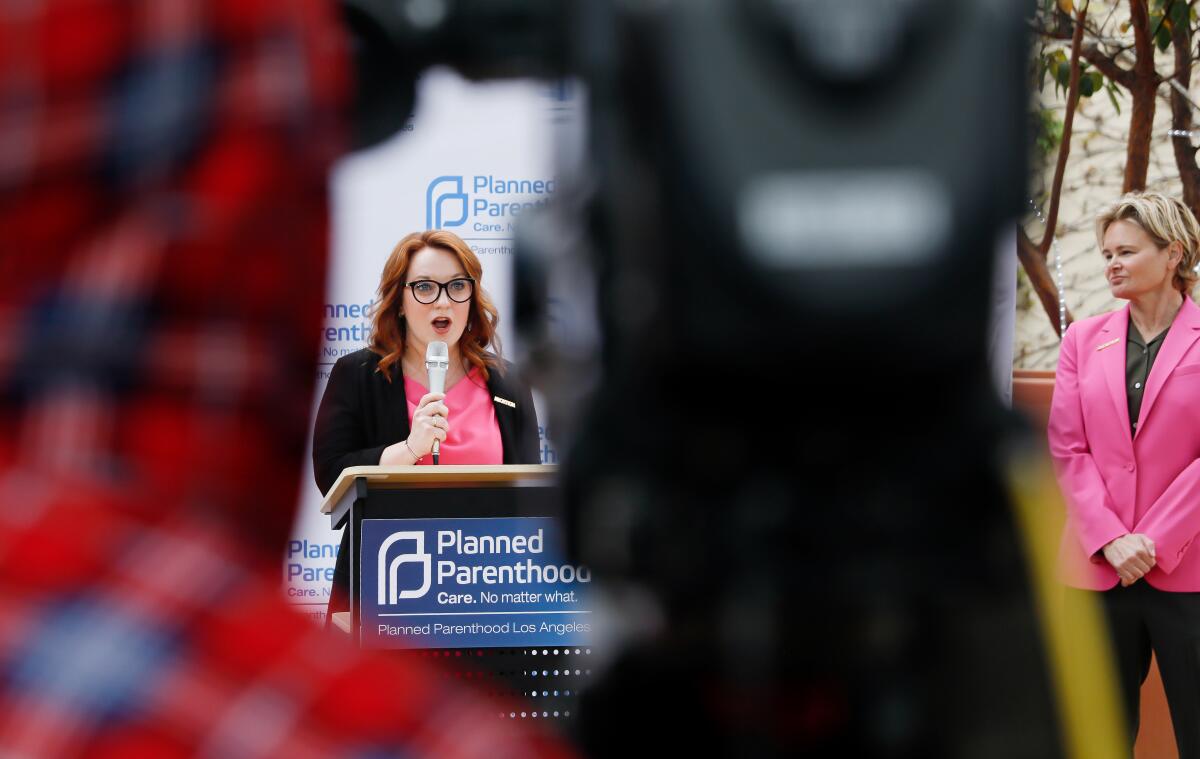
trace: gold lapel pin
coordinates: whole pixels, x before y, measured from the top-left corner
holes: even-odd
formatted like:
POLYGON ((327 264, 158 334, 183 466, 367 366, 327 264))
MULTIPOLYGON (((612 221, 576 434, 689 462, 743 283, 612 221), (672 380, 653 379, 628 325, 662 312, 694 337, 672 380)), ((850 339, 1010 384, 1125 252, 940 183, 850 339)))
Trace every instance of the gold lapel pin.
POLYGON ((493 399, 494 401, 505 405, 515 409, 516 407, 516 403, 498 396, 494 396, 493 399))
POLYGON ((1095 350, 1099 351, 1116 344, 1120 342, 1120 338, 1117 338, 1101 344, 1096 347, 1095 350))

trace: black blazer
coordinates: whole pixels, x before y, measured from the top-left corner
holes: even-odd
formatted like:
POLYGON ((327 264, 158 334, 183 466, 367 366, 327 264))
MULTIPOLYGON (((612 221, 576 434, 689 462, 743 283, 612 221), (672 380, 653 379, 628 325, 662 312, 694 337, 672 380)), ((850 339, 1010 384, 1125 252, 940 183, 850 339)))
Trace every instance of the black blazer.
MULTIPOLYGON (((315 480, 322 493, 327 493, 345 467, 378 465, 384 448, 407 438, 410 431, 403 377, 398 376, 390 382, 377 369, 380 356, 365 348, 340 358, 334 365, 318 410, 314 432, 312 456, 315 480)), ((503 464, 540 464, 538 425, 530 388, 518 379, 510 363, 504 362, 503 371, 491 370, 487 385, 490 395, 514 402, 516 408, 493 400, 503 448, 503 464)))
MULTIPOLYGON (((407 438, 410 431, 403 377, 397 377, 390 383, 377 369, 380 357, 367 348, 341 357, 334 365, 318 410, 313 442, 313 466, 316 483, 323 493, 327 493, 345 467, 378 465, 384 448, 407 438)), ((487 385, 491 395, 514 403, 516 407, 493 401, 502 443, 504 464, 540 464, 538 425, 530 389, 518 380, 511 364, 504 362, 503 371, 491 371, 487 385)), ((343 533, 335 568, 328 608, 330 613, 349 609, 349 529, 343 533)), ((345 525, 345 519, 334 528, 345 525)))

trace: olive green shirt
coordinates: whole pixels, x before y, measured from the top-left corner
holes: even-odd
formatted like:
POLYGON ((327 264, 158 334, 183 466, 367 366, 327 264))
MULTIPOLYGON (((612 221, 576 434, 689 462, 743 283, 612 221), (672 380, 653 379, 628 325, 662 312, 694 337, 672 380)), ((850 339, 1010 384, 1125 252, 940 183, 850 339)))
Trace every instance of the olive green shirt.
POLYGON ((1153 363, 1169 329, 1165 330, 1148 342, 1143 338, 1130 318, 1128 332, 1126 358, 1126 385, 1128 409, 1131 426, 1131 434, 1135 434, 1143 396, 1145 385, 1153 363))

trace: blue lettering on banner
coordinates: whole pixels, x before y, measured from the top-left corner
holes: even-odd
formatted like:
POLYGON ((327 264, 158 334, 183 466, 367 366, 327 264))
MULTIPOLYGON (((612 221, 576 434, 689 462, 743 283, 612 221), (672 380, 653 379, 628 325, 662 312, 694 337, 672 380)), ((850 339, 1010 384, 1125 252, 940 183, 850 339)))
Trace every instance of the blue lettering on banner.
POLYGON ((374 304, 373 299, 365 303, 325 303, 324 308, 325 322, 321 329, 324 343, 321 348, 321 358, 336 358, 354 351, 363 346, 369 338, 371 331, 370 321, 374 304))
POLYGON ((571 103, 576 97, 577 84, 575 80, 563 78, 548 83, 543 86, 541 91, 544 97, 550 101, 554 107, 561 108, 571 103))
POLYGON ((484 239, 511 239, 516 218, 526 210, 546 205, 557 190, 557 180, 553 178, 514 178, 484 174, 471 176, 469 180, 462 175, 444 175, 434 178, 427 187, 426 200, 426 226, 430 229, 445 229, 463 227, 473 235, 483 234, 484 239))
POLYGON ((552 645, 590 645, 593 620, 584 598, 592 577, 589 568, 565 563, 555 522, 549 518, 493 518, 489 519, 373 519, 363 520, 359 590, 363 646, 370 648, 431 648, 518 647, 552 645))
POLYGON ((540 463, 544 465, 555 465, 558 463, 556 451, 545 427, 538 425, 538 432, 540 451, 540 463))
POLYGON ((318 543, 303 539, 304 540, 289 540, 287 554, 289 559, 299 558, 318 559, 336 559, 340 545, 333 543, 318 543))
POLYGON ((288 541, 284 569, 284 580, 287 596, 297 602, 325 602, 329 596, 329 586, 332 582, 335 562, 339 547, 338 543, 321 543, 305 539, 288 541))

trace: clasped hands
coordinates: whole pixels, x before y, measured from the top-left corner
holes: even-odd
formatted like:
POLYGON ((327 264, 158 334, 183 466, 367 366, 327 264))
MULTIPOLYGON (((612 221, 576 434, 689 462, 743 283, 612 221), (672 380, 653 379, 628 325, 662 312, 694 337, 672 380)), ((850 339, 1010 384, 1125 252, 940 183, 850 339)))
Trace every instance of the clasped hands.
POLYGON ((1104 557, 1117 572, 1123 587, 1128 587, 1149 572, 1156 564, 1154 542, 1143 533, 1125 535, 1115 539, 1104 546, 1102 550, 1104 557))

